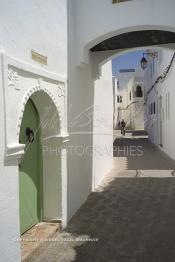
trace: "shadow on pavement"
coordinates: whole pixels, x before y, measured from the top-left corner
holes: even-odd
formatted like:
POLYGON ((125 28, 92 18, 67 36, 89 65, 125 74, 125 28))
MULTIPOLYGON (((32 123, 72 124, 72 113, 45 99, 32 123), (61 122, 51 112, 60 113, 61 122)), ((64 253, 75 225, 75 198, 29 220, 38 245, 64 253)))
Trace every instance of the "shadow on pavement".
POLYGON ((175 168, 175 161, 173 160, 169 157, 167 155, 154 145, 146 138, 134 138, 130 137, 132 138, 117 138, 114 142, 114 149, 113 151, 114 161, 116 157, 117 158, 125 157, 127 162, 127 169, 130 170, 134 170, 138 169, 145 170, 174 170, 175 168))
POLYGON ((174 207, 175 199, 175 178, 140 178, 136 179, 132 178, 107 178, 97 192, 91 194, 86 202, 71 220, 66 230, 60 234, 56 234, 54 237, 59 239, 59 241, 48 243, 37 258, 31 261, 68 262, 72 261, 79 262, 91 262, 93 261, 100 262, 165 262, 174 261, 175 255, 175 250, 174 246, 175 238, 175 211, 174 207), (82 242, 76 241, 77 236, 80 238, 85 236, 92 238, 98 238, 98 242, 82 242), (67 238, 73 241, 62 241, 67 238), (60 236, 62 239, 60 242, 60 236))
MULTIPOLYGON (((98 187, 97 191, 91 194, 85 203, 74 216, 69 223, 67 228, 60 234, 56 234, 53 238, 57 241, 43 244, 43 248, 37 256, 32 259, 32 262, 71 262, 69 261, 81 262, 171 262, 175 261, 175 250, 174 246, 175 240, 175 177, 116 177, 115 172, 110 174, 103 180, 102 185, 98 187), (83 241, 82 239, 88 238, 88 241, 83 241), (99 239, 96 242, 92 239, 99 239)), ((175 170, 175 162, 167 156, 145 138, 134 138, 117 138, 114 143, 114 159, 127 158, 127 170, 175 170), (117 147, 123 149, 123 151, 117 151, 117 147), (127 148, 134 150, 128 153, 127 148)))

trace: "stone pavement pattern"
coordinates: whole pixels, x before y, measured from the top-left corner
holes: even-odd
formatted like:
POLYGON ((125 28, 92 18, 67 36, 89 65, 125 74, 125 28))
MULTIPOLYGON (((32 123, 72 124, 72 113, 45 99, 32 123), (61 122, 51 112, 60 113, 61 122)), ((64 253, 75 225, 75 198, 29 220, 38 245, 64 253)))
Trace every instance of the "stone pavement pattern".
MULTIPOLYGON (((171 175, 163 177, 136 177, 132 171, 133 176, 129 177, 122 176, 117 177, 118 171, 114 169, 103 181, 96 191, 90 195, 88 199, 72 219, 64 232, 55 235, 57 241, 44 244, 40 254, 32 259, 32 262, 71 262, 69 261, 83 262, 171 262, 175 261, 175 250, 174 246, 175 240, 175 178, 171 175), (83 238, 81 237, 98 238, 98 242, 91 242, 75 241, 75 237, 83 238), (62 241, 65 239, 74 241, 62 241)), ((170 160, 156 148, 146 140, 144 140, 145 151, 145 165, 144 170, 149 169, 149 162, 146 158, 150 158, 151 153, 159 162, 154 161, 155 166, 163 168, 162 163, 166 163, 166 169, 173 170, 175 167, 174 161, 170 160)), ((133 166, 140 161, 138 156, 129 159, 131 165, 133 166)), ((134 144, 143 143, 143 138, 131 142, 134 144)), ((117 143, 129 143, 121 138, 117 143)), ((142 170, 144 164, 142 161, 142 170)))

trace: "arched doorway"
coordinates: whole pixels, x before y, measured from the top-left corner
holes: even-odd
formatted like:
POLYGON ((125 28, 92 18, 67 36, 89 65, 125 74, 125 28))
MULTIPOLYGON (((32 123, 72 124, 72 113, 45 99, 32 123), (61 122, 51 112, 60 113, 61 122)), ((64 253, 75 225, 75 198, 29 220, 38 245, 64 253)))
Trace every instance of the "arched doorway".
POLYGON ((137 85, 136 88, 136 97, 143 97, 143 93, 142 88, 140 85, 137 85))
POLYGON ((42 220, 42 205, 43 207, 42 194, 43 189, 42 186, 42 151, 40 137, 41 136, 39 115, 34 103, 30 98, 25 107, 20 132, 19 143, 25 144, 25 153, 22 158, 19 165, 19 201, 20 223, 20 233, 22 234, 40 221, 42 220))

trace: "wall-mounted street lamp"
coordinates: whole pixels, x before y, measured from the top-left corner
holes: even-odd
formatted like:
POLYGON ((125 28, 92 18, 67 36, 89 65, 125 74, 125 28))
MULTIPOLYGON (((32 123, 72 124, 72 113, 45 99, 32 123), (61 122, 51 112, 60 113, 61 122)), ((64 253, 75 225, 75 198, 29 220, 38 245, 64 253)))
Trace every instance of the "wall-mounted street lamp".
POLYGON ((146 54, 147 56, 152 58, 153 59, 153 63, 155 58, 158 60, 158 52, 146 52, 142 54, 144 55, 143 56, 140 62, 141 66, 142 69, 145 70, 147 68, 148 62, 146 58, 145 57, 146 54))

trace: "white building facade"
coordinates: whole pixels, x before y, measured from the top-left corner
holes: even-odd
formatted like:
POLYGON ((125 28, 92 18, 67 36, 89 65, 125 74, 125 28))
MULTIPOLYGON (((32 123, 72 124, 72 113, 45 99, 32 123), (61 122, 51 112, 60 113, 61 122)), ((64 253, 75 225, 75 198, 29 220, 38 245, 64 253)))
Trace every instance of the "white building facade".
POLYGON ((139 70, 131 69, 126 69, 124 70, 120 70, 116 78, 117 78, 117 89, 115 97, 115 106, 114 110, 115 120, 115 127, 119 127, 118 123, 122 121, 122 119, 126 122, 126 126, 128 129, 135 130, 144 130, 144 87, 143 85, 144 75, 143 71, 139 70))
MULTIPOLYGON (((19 241, 20 233, 29 228, 36 220, 30 221, 30 215, 26 216, 27 204, 30 204, 36 193, 37 202, 40 186, 42 189, 41 221, 62 220, 64 226, 67 222, 67 170, 66 143, 68 137, 67 128, 67 118, 65 117, 67 112, 67 5, 66 1, 53 1, 45 3, 33 0, 29 3, 26 1, 8 1, 1 4, 0 15, 1 19, 0 34, 0 43, 1 47, 0 54, 0 101, 1 107, 0 111, 1 127, 0 164, 0 218, 1 222, 0 231, 0 245, 1 261, 21 261, 20 241, 19 241), (39 127, 41 134, 38 140, 42 147, 42 153, 35 155, 43 160, 40 166, 42 170, 42 180, 38 188, 34 188, 34 184, 27 176, 29 169, 40 165, 35 165, 36 157, 29 159, 25 159, 28 153, 26 148, 28 139, 25 133, 28 127, 35 135, 35 139, 31 147, 36 145, 37 129, 34 129, 34 123, 30 115, 28 119, 23 117, 26 111, 26 107, 30 100, 33 105, 33 115, 39 118, 39 127), (25 170, 20 167, 23 158, 28 164, 25 163, 25 170), (20 207, 21 201, 26 201, 25 206, 20 207), (26 188, 31 189, 32 186, 32 191, 24 192, 26 188), (52 151, 60 148, 58 154, 52 151), (27 188, 23 183, 25 179, 27 188), (28 218, 27 222, 22 217, 28 218), (24 141, 21 141, 21 137, 24 137, 24 141)), ((35 212, 37 203, 35 202, 31 209, 35 212)))
POLYGON ((146 90, 145 94, 146 98, 145 117, 145 129, 147 130, 150 140, 159 147, 172 158, 175 159, 175 150, 173 141, 175 128, 174 121, 174 107, 173 102, 175 97, 174 86, 174 71, 175 69, 174 52, 170 50, 162 49, 149 49, 148 52, 157 54, 157 58, 154 59, 148 56, 148 66, 145 72, 145 81, 144 85, 146 90))

